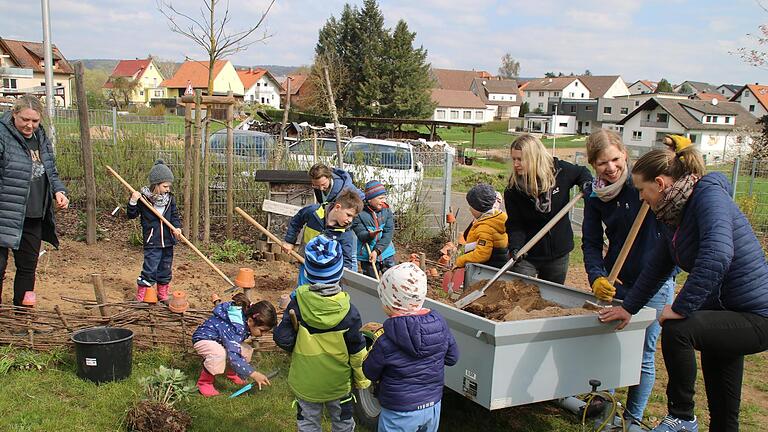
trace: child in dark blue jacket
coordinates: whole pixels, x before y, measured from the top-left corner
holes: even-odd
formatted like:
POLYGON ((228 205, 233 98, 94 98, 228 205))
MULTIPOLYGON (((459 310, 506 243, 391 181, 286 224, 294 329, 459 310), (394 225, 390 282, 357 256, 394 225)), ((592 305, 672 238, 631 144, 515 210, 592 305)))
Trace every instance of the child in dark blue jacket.
POLYGON ((197 385, 200 393, 207 397, 220 394, 214 387, 215 376, 226 372, 226 377, 237 385, 245 385, 245 378, 252 378, 260 387, 270 384, 266 376, 257 371, 249 364, 253 350, 250 346, 243 343, 249 336, 258 337, 263 332, 271 330, 276 324, 276 312, 274 306, 266 300, 251 304, 246 295, 240 292, 234 296, 232 302, 221 303, 214 308, 213 315, 197 328, 192 336, 193 346, 198 354, 204 358, 203 366, 197 385))
POLYGON ((433 432, 438 431, 444 382, 444 366, 454 366, 458 360, 459 355, 455 340, 444 319, 436 312, 422 307, 427 293, 427 279, 423 271, 412 263, 401 263, 384 273, 378 287, 379 294, 383 307, 389 318, 384 323, 384 333, 376 340, 363 364, 363 371, 367 378, 378 383, 378 398, 382 407, 378 427, 381 432, 406 430, 410 431, 433 432))
POLYGON ((382 273, 395 265, 395 248, 392 240, 395 228, 393 211, 389 208, 386 199, 386 188, 380 181, 372 180, 365 184, 365 199, 363 211, 359 213, 352 224, 352 228, 358 240, 358 248, 357 253, 363 272, 370 277, 376 277, 371 263, 375 263, 379 272, 382 273))
POLYGON ((174 177, 170 169, 162 160, 158 160, 150 171, 149 178, 149 186, 142 187, 141 192, 135 191, 131 196, 127 209, 127 218, 132 219, 140 216, 144 246, 144 261, 142 271, 137 280, 137 301, 143 301, 147 288, 157 283, 158 298, 162 301, 167 301, 169 292, 172 275, 173 247, 176 243, 176 237, 181 234, 181 223, 178 212, 175 198, 170 190, 174 177), (177 229, 171 230, 144 204, 139 202, 142 195, 153 207, 177 229))

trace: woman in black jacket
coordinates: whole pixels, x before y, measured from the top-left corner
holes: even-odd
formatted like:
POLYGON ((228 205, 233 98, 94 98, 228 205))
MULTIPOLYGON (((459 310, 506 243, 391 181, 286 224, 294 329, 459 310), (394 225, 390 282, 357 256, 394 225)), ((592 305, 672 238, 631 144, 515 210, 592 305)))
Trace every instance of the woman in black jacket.
POLYGON ((40 124, 43 114, 43 107, 39 99, 33 96, 24 96, 17 99, 11 111, 0 118, 0 293, 2 293, 2 281, 7 266, 9 250, 13 251, 16 270, 14 285, 13 304, 32 306, 35 302, 34 290, 36 269, 42 240, 58 247, 59 243, 55 232, 54 205, 59 209, 67 208, 69 201, 65 195, 66 190, 58 175, 50 142, 40 124))
MULTIPOLYGON (((509 179, 509 184, 504 193, 504 201, 508 217, 506 224, 510 253, 513 257, 526 243, 570 201, 570 190, 576 185, 583 191, 585 186, 591 183, 592 177, 587 168, 569 163, 552 157, 538 138, 527 134, 519 137, 513 142, 510 148, 513 170, 509 179)), ((563 218, 529 251, 525 258, 517 263, 511 271, 560 284, 565 283, 568 267, 568 255, 574 247, 571 223, 569 218, 563 218)))

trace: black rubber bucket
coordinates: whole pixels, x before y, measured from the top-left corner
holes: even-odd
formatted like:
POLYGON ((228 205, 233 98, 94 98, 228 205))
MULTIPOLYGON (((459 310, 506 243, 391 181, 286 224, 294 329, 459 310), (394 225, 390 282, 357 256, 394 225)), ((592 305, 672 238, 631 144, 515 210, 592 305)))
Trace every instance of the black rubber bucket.
POLYGON ((130 329, 107 327, 96 327, 75 332, 71 337, 75 345, 77 368, 77 374, 80 378, 97 383, 116 381, 124 379, 130 376, 132 369, 132 345, 133 333, 130 329))

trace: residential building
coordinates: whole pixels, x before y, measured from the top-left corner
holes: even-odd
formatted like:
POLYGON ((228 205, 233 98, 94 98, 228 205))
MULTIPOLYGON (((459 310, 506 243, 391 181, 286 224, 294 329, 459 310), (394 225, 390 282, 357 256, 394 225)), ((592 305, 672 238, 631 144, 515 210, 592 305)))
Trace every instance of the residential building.
MULTIPOLYGON (((204 95, 208 93, 208 85, 209 65, 207 61, 185 61, 176 72, 173 77, 162 82, 161 86, 166 88, 166 97, 171 98, 180 97, 184 95, 189 86, 194 90, 201 89, 204 95)), ((243 97, 244 93, 244 88, 241 80, 232 64, 229 60, 217 60, 214 65, 214 70, 213 95, 226 95, 228 91, 232 91, 236 97, 243 97)))
POLYGON ((583 75, 578 77, 589 90, 589 97, 594 98, 612 98, 626 96, 630 95, 630 92, 625 82, 620 76, 616 75, 601 76, 593 75, 583 75))
POLYGON ((689 95, 676 93, 663 92, 661 93, 644 93, 632 94, 626 97, 628 99, 634 101, 634 107, 630 108, 630 112, 644 103, 648 100, 655 97, 657 98, 674 99, 684 100, 689 99, 689 95))
POLYGON ((639 80, 628 86, 630 94, 644 94, 653 93, 657 91, 658 82, 647 80, 639 80))
MULTIPOLYGON (((41 97, 45 97, 45 85, 44 52, 43 43, 0 38, 0 97, 13 98, 27 94, 32 94, 41 97)), ((55 45, 52 47, 54 92, 54 102, 57 106, 70 107, 72 103, 72 94, 74 75, 73 68, 55 45)))
POLYGON ((613 126, 628 115, 634 108, 634 101, 627 98, 606 98, 602 97, 590 99, 575 99, 553 98, 549 100, 547 116, 551 116, 556 113, 560 116, 574 116, 573 129, 567 131, 576 134, 589 134, 598 129, 603 128, 619 130, 613 126))
POLYGON ((280 94, 283 90, 282 86, 272 74, 265 69, 258 69, 251 68, 243 70, 238 70, 237 73, 243 83, 244 91, 244 102, 266 105, 276 108, 280 108, 280 94))
POLYGON ((729 159, 740 153, 747 153, 750 142, 747 131, 757 130, 756 120, 739 103, 682 99, 658 98, 654 96, 616 124, 623 127, 623 141, 628 148, 632 157, 637 157, 651 149, 661 147, 664 136, 668 134, 678 134, 688 136, 701 152, 707 162, 713 163, 729 159))
POLYGON ((749 113, 758 118, 765 116, 768 112, 768 86, 756 84, 749 84, 740 89, 731 99, 731 101, 741 104, 749 113))
POLYGON ((313 87, 309 79, 308 81, 309 76, 305 74, 293 74, 287 76, 285 81, 281 82, 281 88, 280 92, 281 102, 281 106, 284 107, 286 102, 286 89, 288 88, 287 79, 291 80, 290 88, 291 92, 291 105, 299 109, 306 108, 307 104, 311 103, 313 87))
POLYGON ((432 117, 433 120, 461 123, 468 123, 472 124, 483 123, 493 120, 496 111, 487 108, 486 104, 476 95, 468 90, 463 91, 459 90, 432 89, 431 98, 437 105, 432 117))
POLYGON ((123 95, 114 94, 114 82, 119 78, 137 82, 137 85, 129 96, 128 101, 130 105, 141 105, 148 106, 152 98, 166 98, 165 88, 160 85, 165 79, 152 58, 150 57, 146 59, 120 60, 117 64, 103 87, 104 92, 107 97, 114 98, 122 101, 123 95))
POLYGON ((689 96, 689 99, 696 100, 701 100, 712 101, 714 98, 721 102, 726 102, 730 99, 720 93, 707 93, 703 92, 701 93, 696 93, 689 96))
POLYGON ((721 86, 717 87, 716 91, 730 100, 734 95, 740 91, 743 86, 739 85, 727 84, 722 84, 721 86))
POLYGON ((537 113, 546 113, 549 98, 588 99, 590 98, 590 91, 579 77, 556 77, 554 78, 544 78, 532 80, 527 82, 523 90, 523 102, 528 102, 529 111, 537 113))
POLYGON ((466 91, 470 90, 472 83, 475 78, 489 79, 492 78, 491 74, 485 71, 444 69, 432 68, 431 71, 431 75, 435 83, 435 87, 440 89, 466 91))
POLYGON ((708 83, 703 82, 691 81, 685 81, 681 83, 673 88, 674 92, 680 93, 681 90, 686 83, 692 89, 691 93, 718 93, 716 87, 708 83))
POLYGON ((522 101, 516 80, 512 79, 490 78, 475 78, 472 82, 470 90, 481 99, 488 109, 494 112, 493 118, 496 120, 508 119, 511 117, 518 117, 522 101))

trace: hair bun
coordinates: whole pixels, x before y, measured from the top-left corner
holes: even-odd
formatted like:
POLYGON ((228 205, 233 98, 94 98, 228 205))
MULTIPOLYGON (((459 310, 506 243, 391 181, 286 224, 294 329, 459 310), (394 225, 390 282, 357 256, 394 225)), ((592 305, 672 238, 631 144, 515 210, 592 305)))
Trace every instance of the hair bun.
POLYGON ((164 161, 161 159, 159 159, 155 161, 154 165, 166 165, 164 161))

